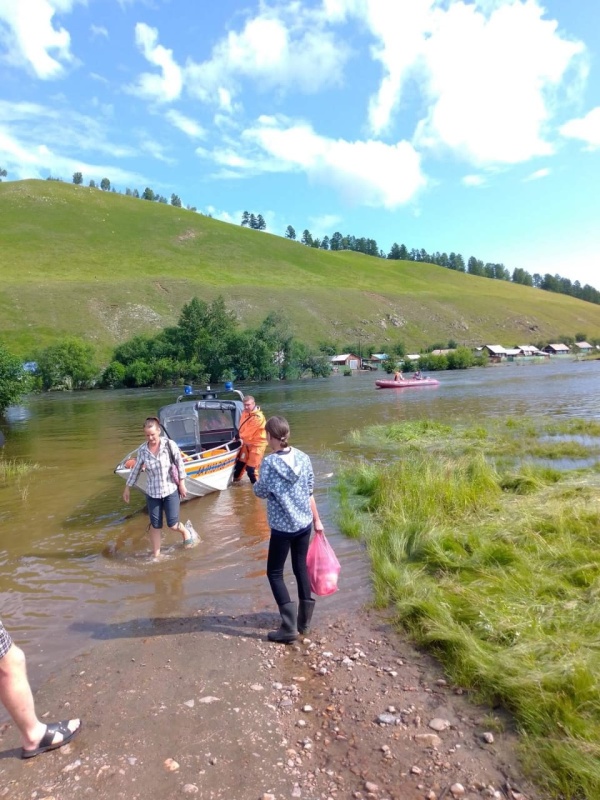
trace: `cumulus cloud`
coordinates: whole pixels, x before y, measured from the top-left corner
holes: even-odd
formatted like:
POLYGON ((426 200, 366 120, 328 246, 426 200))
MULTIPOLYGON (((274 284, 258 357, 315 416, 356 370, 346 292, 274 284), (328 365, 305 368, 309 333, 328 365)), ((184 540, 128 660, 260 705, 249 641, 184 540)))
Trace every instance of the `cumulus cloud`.
POLYGON ((573 119, 561 126, 560 132, 564 137, 577 139, 584 142, 591 151, 600 147, 600 107, 596 107, 589 112, 584 117, 573 119))
POLYGON ((209 59, 201 63, 190 60, 186 68, 187 87, 192 95, 208 102, 216 103, 225 109, 240 90, 240 81, 245 79, 253 80, 256 89, 264 91, 292 88, 306 93, 316 92, 325 87, 339 84, 342 79, 342 68, 349 55, 349 49, 343 41, 324 25, 324 19, 318 11, 295 3, 270 8, 263 3, 259 14, 247 21, 241 31, 232 31, 215 46, 209 59))
POLYGON ((181 68, 174 60, 172 50, 166 48, 158 43, 158 31, 143 23, 138 23, 135 28, 135 37, 137 46, 148 61, 161 69, 161 74, 153 73, 142 73, 138 78, 137 83, 132 86, 128 87, 128 91, 141 97, 160 103, 176 100, 180 96, 183 85, 183 76, 181 68))
POLYGON ((70 34, 65 28, 55 23, 53 17, 59 13, 68 13, 76 3, 85 0, 0 0, 0 43, 4 44, 6 52, 2 59, 14 66, 30 68, 37 77, 44 80, 58 78, 65 74, 65 66, 73 61, 70 34))
POLYGON ((432 31, 424 46, 425 66, 423 87, 431 105, 428 114, 417 129, 415 141, 423 147, 451 149, 470 162, 478 165, 519 163, 536 156, 552 154, 554 147, 547 137, 547 126, 552 116, 554 93, 577 57, 583 53, 583 44, 560 38, 555 22, 542 19, 543 9, 531 0, 525 3, 516 2, 499 6, 487 18, 474 7, 456 2, 445 12, 439 9, 434 12, 432 31))
POLYGON ((451 151, 476 166, 516 163, 554 152, 548 126, 556 112, 557 93, 581 85, 587 70, 584 43, 567 39, 559 33, 556 21, 548 18, 538 0, 494 0, 490 2, 469 3, 459 0, 449 3, 438 0, 405 0, 401 3, 392 3, 387 0, 324 0, 324 9, 331 21, 345 21, 350 15, 363 20, 375 41, 371 52, 382 68, 381 82, 369 103, 369 126, 375 136, 388 132, 404 108, 403 103, 416 88, 421 95, 426 111, 416 128, 414 142, 417 147, 437 152, 451 151))
POLYGON ((409 202, 428 182, 421 168, 420 156, 409 142, 403 141, 391 144, 373 140, 363 141, 350 141, 319 136, 308 123, 294 123, 284 118, 262 116, 254 126, 244 131, 240 142, 228 142, 215 150, 197 149, 197 154, 211 159, 222 168, 221 177, 239 177, 266 172, 303 172, 312 182, 330 186, 336 190, 348 204, 392 209, 409 202))

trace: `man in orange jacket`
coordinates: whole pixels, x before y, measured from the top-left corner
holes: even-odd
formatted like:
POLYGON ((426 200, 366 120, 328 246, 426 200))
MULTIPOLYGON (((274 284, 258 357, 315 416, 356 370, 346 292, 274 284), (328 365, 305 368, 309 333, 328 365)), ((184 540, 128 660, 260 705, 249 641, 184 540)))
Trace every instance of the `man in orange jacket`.
POLYGON ((242 447, 239 453, 234 470, 233 479, 235 483, 240 480, 245 469, 252 484, 257 481, 259 468, 263 458, 267 443, 265 429, 266 420, 261 410, 256 404, 254 396, 246 396, 243 401, 244 409, 240 418, 239 435, 242 442, 242 447))

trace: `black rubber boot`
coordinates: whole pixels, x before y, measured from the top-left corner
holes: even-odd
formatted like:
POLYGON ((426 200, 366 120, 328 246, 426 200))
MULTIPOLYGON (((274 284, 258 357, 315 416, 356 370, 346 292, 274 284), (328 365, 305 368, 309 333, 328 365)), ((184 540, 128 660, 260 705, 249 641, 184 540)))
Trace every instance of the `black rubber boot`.
POLYGON ((315 605, 315 600, 300 600, 299 603, 297 625, 298 633, 303 634, 309 633, 310 625, 315 605))
POLYGON ((279 606, 279 610, 282 620, 280 627, 277 631, 270 631, 267 636, 269 641, 284 643, 289 643, 295 641, 298 633, 297 628, 297 614, 295 602, 290 602, 279 606))
POLYGON ((236 482, 240 479, 242 473, 246 465, 244 461, 237 460, 234 467, 233 477, 233 481, 236 482))

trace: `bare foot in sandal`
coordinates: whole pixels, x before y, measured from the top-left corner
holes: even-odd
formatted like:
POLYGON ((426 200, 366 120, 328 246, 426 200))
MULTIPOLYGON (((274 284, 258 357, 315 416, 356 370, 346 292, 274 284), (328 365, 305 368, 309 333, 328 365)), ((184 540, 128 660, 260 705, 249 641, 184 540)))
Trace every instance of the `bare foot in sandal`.
POLYGON ((21 753, 21 758, 31 758, 43 753, 62 747, 71 741, 81 729, 82 724, 80 719, 73 719, 47 724, 45 733, 35 748, 29 749, 22 748, 21 753))

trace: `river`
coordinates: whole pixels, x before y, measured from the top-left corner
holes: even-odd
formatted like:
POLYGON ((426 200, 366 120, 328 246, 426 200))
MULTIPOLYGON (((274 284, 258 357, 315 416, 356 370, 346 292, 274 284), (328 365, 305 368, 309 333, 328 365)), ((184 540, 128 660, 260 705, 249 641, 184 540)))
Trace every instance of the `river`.
MULTIPOLYGON (((176 390, 128 390, 32 396, 22 406, 10 409, 0 425, 7 438, 3 456, 38 464, 39 470, 0 488, 0 616, 28 656, 34 682, 100 637, 104 623, 156 617, 205 609, 231 614, 275 608, 264 574, 268 533, 263 502, 255 498, 248 483, 182 505, 182 520, 190 519, 202 537, 200 546, 184 552, 169 534, 167 559, 155 564, 148 562, 142 494, 134 493, 130 507, 121 500, 123 482, 112 473, 119 459, 142 441, 142 421, 173 400, 176 390)), ((528 365, 510 365, 438 374, 441 386, 399 390, 375 390, 375 373, 236 387, 255 396, 267 416, 280 413, 291 421, 292 443, 311 454, 317 478, 316 497, 323 522, 342 564, 341 592, 319 603, 351 609, 369 597, 368 567, 359 543, 342 538, 336 527, 335 472, 337 458, 352 451, 348 433, 372 423, 425 418, 451 422, 491 417, 551 415, 600 419, 600 362, 555 361, 528 365)))

